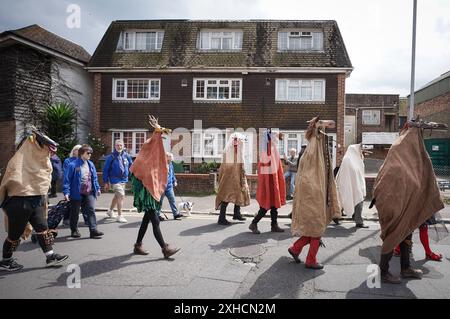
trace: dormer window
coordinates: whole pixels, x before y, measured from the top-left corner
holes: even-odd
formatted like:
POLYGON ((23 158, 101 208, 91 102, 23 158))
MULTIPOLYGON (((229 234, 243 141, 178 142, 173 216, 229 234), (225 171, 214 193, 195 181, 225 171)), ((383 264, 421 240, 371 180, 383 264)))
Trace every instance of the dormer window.
POLYGON ((200 30, 197 41, 197 49, 201 50, 214 51, 242 51, 242 44, 243 32, 240 30, 200 30))
POLYGON ((118 43, 117 47, 117 51, 131 51, 154 52, 161 52, 162 44, 164 36, 164 31, 133 30, 126 30, 121 33, 118 43))
POLYGON ((323 33, 320 31, 307 31, 295 30, 289 31, 280 31, 278 34, 278 51, 323 51, 323 33))

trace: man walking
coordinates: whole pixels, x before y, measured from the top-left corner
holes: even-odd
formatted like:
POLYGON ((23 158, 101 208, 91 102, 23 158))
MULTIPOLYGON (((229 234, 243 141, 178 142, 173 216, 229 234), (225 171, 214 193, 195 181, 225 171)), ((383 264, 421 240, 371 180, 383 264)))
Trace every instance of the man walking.
MULTIPOLYGON (((168 198, 169 203, 174 219, 179 219, 184 216, 177 209, 175 196, 173 188, 177 186, 177 181, 174 173, 174 169, 172 161, 173 161, 173 154, 167 151, 166 156, 168 170, 167 185, 164 192, 161 196, 160 203, 161 207, 165 196, 168 198)), ((165 219, 161 215, 161 208, 157 212, 158 217, 161 222, 165 219)))
POLYGON ((297 152, 295 148, 293 148, 289 150, 289 156, 288 158, 285 154, 284 159, 288 166, 288 168, 284 175, 285 180, 286 184, 289 177, 290 179, 290 186, 289 193, 287 197, 287 200, 292 200, 293 198, 295 187, 295 178, 297 173, 298 163, 299 158, 296 158, 296 154, 297 152))
POLYGON ((117 204, 117 222, 122 223, 126 223, 127 221, 122 215, 122 211, 125 194, 125 186, 128 181, 129 173, 129 169, 132 163, 132 158, 124 149, 124 144, 122 140, 115 140, 115 149, 106 159, 103 171, 103 179, 105 191, 106 193, 112 187, 114 194, 109 210, 107 213, 108 217, 114 218, 114 208, 117 204))

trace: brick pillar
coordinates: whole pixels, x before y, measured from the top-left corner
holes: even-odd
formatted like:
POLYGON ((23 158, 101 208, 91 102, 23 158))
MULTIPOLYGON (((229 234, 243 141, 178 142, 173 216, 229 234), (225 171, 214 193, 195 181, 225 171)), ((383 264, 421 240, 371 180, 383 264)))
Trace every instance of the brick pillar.
POLYGON ((100 137, 100 126, 101 104, 101 74, 99 73, 95 73, 94 76, 94 82, 93 103, 93 121, 92 134, 98 137, 100 137))
POLYGON ((345 153, 344 135, 345 135, 344 129, 345 109, 345 86, 346 74, 337 74, 338 79, 337 98, 338 98, 337 107, 337 121, 336 125, 337 131, 337 140, 336 161, 336 166, 340 166, 343 157, 345 153))

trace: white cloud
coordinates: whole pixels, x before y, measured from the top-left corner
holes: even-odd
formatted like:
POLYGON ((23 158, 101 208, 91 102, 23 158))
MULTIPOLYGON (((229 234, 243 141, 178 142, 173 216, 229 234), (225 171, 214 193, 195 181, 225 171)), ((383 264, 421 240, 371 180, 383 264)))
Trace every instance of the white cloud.
MULTIPOLYGON (((92 54, 112 20, 160 19, 241 19, 336 20, 338 24, 353 65, 355 69, 347 82, 347 93, 380 93, 409 95, 411 58, 412 14, 412 0, 383 0, 373 1, 351 0, 237 0, 221 1, 199 0, 172 0, 168 1, 152 0, 114 1, 99 0, 95 1, 79 0, 72 1, 48 0, 35 1, 23 0, 1 5, 7 9, 0 12, 0 30, 13 29, 36 23, 61 36, 80 44, 92 54), (65 24, 67 5, 71 3, 79 4, 82 11, 82 29, 68 29, 65 24)), ((450 0, 418 0, 416 70, 416 89, 422 86, 450 69, 450 0)))

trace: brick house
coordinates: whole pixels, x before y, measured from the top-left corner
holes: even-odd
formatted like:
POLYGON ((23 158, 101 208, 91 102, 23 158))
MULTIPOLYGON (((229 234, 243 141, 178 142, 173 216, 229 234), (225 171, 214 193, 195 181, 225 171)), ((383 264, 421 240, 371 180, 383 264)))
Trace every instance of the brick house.
MULTIPOLYGON (((415 91, 414 102, 414 116, 418 115, 424 120, 447 124, 450 128, 450 70, 430 82, 420 89, 415 91)), ((425 135, 425 145, 430 156, 437 175, 450 176, 450 130, 445 131, 433 131, 432 135, 425 135)))
POLYGON ((91 75, 84 69, 91 56, 81 47, 44 29, 37 25, 32 25, 21 29, 6 31, 0 34, 0 150, 0 174, 6 167, 7 163, 15 151, 15 146, 20 140, 24 123, 37 123, 37 115, 42 111, 45 104, 55 101, 62 101, 69 102, 77 108, 78 116, 78 130, 79 138, 86 137, 90 127, 90 114, 92 98, 92 82, 91 75))
POLYGON ((220 161, 220 155, 229 134, 235 129, 242 129, 248 137, 246 156, 254 164, 246 168, 248 173, 254 173, 257 160, 259 128, 277 128, 286 134, 286 140, 279 146, 282 154, 292 147, 300 149, 307 126, 306 121, 317 115, 324 119, 336 120, 337 128, 330 132, 334 140, 332 145, 334 161, 339 163, 344 153, 344 115, 345 81, 353 69, 336 21, 281 21, 267 20, 226 21, 164 20, 145 20, 140 21, 116 21, 112 22, 97 48, 87 68, 94 76, 94 133, 111 147, 114 139, 121 138, 132 155, 137 154, 142 144, 149 136, 148 114, 156 115, 163 125, 176 130, 166 144, 175 154, 175 160, 184 160, 189 166, 202 161, 220 161))
POLYGON ((361 143, 373 146, 373 153, 371 157, 379 159, 384 159, 390 146, 398 135, 399 127, 399 110, 400 100, 399 95, 385 94, 346 94, 346 110, 345 114, 346 118, 346 145, 357 143, 361 143))

